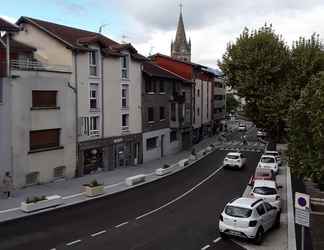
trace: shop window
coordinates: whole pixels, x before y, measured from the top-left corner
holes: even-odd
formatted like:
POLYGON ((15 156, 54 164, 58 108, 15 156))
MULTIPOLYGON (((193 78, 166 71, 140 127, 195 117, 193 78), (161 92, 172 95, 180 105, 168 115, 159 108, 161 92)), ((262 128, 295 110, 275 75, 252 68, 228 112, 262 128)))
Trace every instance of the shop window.
POLYGON ((26 185, 31 185, 38 184, 39 182, 39 172, 32 172, 28 174, 27 173, 25 181, 26 185))
POLYGON ((59 147, 60 141, 60 129, 51 129, 47 130, 30 131, 30 151, 42 149, 57 147, 59 147))
POLYGON ((158 137, 153 137, 146 140, 146 148, 147 150, 151 150, 157 148, 157 143, 158 137))
POLYGON ((165 107, 160 107, 160 120, 164 120, 165 118, 165 107))
POLYGON ((66 167, 64 166, 61 166, 54 168, 54 178, 61 178, 65 177, 65 175, 66 167))
POLYGON ((35 108, 56 108, 57 106, 57 91, 53 91, 37 90, 33 90, 32 93, 32 107, 35 108))
POLYGON ((178 140, 177 137, 177 131, 171 131, 170 134, 170 142, 173 142, 178 140))
POLYGON ((148 110, 148 122, 154 122, 154 108, 153 107, 149 107, 148 110))

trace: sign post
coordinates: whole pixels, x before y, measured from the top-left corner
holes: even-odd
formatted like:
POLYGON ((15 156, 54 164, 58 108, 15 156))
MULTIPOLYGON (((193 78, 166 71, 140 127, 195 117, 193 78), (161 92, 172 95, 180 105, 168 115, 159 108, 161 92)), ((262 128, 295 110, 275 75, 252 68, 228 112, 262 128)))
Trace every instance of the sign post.
POLYGON ((305 235, 304 230, 305 232, 304 227, 309 227, 310 223, 310 196, 307 194, 296 192, 295 195, 295 223, 301 225, 301 249, 304 250, 304 239, 305 235))

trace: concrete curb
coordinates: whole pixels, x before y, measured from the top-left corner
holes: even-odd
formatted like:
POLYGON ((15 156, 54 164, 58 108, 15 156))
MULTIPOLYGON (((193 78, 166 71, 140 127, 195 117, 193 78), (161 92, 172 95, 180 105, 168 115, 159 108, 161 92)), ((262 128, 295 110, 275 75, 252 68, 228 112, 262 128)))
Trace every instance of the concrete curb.
POLYGON ((288 250, 296 250, 296 238, 295 227, 293 203, 292 189, 291 176, 290 169, 287 163, 287 203, 288 223, 288 250))

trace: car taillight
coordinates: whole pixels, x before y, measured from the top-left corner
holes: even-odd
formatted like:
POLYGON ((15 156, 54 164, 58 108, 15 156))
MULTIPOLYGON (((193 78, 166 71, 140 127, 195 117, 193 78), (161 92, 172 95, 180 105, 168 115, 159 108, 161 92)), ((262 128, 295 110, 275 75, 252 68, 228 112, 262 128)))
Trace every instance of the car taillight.
POLYGON ((257 221, 255 220, 253 221, 249 221, 249 227, 255 227, 257 225, 257 221))
POLYGON ((220 218, 219 216, 220 221, 223 221, 223 217, 220 213, 220 218))
POLYGON ((276 197, 276 200, 279 200, 280 198, 280 196, 278 194, 276 197))

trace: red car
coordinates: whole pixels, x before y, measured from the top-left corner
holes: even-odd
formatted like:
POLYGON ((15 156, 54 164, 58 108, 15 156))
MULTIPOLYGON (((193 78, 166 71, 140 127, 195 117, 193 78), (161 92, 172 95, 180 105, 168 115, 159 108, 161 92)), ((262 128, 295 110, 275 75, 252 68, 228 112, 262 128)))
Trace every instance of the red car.
POLYGON ((257 180, 276 180, 275 175, 275 174, 272 170, 268 169, 260 168, 256 168, 255 173, 256 174, 252 175, 249 181, 249 185, 252 186, 254 185, 254 181, 257 180))

